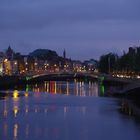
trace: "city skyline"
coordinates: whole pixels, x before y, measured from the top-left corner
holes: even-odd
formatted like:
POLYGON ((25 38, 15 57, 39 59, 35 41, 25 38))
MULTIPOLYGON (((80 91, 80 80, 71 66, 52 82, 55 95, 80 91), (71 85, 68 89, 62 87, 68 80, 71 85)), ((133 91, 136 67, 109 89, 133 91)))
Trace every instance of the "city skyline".
POLYGON ((67 57, 78 60, 87 60, 92 58, 97 59, 103 54, 110 52, 114 52, 122 55, 123 50, 127 51, 129 47, 135 46, 139 46, 140 42, 139 43, 140 30, 139 26, 140 20, 139 14, 140 10, 139 8, 140 2, 137 0, 134 1, 130 0, 121 0, 115 1, 109 0, 106 2, 102 0, 73 0, 69 1, 63 0, 55 1, 51 1, 41 0, 43 1, 32 0, 28 1, 28 0, 23 1, 19 0, 12 1, 6 0, 0 0, 0 14, 2 18, 0 20, 0 51, 5 51, 9 45, 17 52, 21 52, 23 54, 27 54, 38 48, 55 50, 58 54, 62 56, 63 50, 66 49, 67 57))

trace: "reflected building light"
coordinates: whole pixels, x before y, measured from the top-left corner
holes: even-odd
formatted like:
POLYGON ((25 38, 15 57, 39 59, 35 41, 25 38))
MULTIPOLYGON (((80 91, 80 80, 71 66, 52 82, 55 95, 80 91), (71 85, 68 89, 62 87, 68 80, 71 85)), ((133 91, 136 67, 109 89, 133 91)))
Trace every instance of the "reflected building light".
POLYGON ((40 88, 37 88, 37 92, 40 92, 40 88))
POLYGON ((80 80, 80 88, 82 86, 82 82, 80 80))
POLYGON ((57 86, 55 81, 54 91, 56 95, 57 92, 57 86))
POLYGON ((8 113, 7 107, 7 103, 8 102, 4 101, 4 112, 3 113, 4 117, 7 117, 8 113))
POLYGON ((83 80, 82 85, 83 87, 85 84, 83 80))
POLYGON ((8 113, 7 109, 4 109, 4 115, 3 113, 4 117, 7 117, 8 113))
POLYGON ((26 106, 25 111, 26 115, 29 111, 29 107, 27 106, 26 106))
POLYGON ((79 85, 80 83, 79 91, 80 89, 80 96, 83 96, 83 92, 82 81, 80 81, 79 85))
POLYGON ((49 82, 47 82, 47 92, 49 92, 49 82))
POLYGON ((38 108, 36 106, 35 108, 35 113, 39 112, 38 111, 38 108))
POLYGON ((44 85, 45 93, 47 90, 47 84, 45 80, 44 85))
POLYGON ((47 107, 45 110, 44 108, 44 113, 47 113, 48 111, 47 107))
POLYGON ((68 96, 69 94, 69 82, 67 82, 67 88, 66 86, 67 94, 68 96))
POLYGON ((14 117, 17 117, 17 113, 19 112, 18 106, 14 106, 14 111, 13 109, 14 113, 14 117))
POLYGON ((89 89, 91 86, 91 81, 89 81, 89 89))
POLYGON ((27 124, 25 129, 25 133, 26 137, 27 138, 29 134, 29 124, 27 124))
POLYGON ((25 111, 26 113, 27 114, 29 110, 28 109, 27 107, 25 111))
POLYGON ((67 107, 65 105, 64 110, 64 119, 66 117, 67 111, 67 107))
POLYGON ((28 97, 29 95, 28 91, 27 93, 26 91, 24 94, 25 97, 28 97))
POLYGON ((7 136, 8 130, 8 126, 6 122, 4 122, 4 127, 3 125, 4 131, 4 135, 7 136))
POLYGON ((56 94, 57 91, 56 90, 57 86, 56 88, 56 82, 54 81, 50 81, 50 92, 54 94, 56 94))
POLYGON ((94 90, 93 83, 91 82, 89 90, 89 96, 93 96, 94 95, 95 97, 95 91, 94 90))
POLYGON ((39 112, 37 111, 39 110, 35 109, 35 113, 39 112))
POLYGON ((77 92, 79 91, 78 86, 78 81, 76 84, 76 95, 78 96, 79 93, 77 92))
POLYGON ((82 96, 86 96, 86 91, 85 93, 84 85, 81 89, 82 92, 82 96))
POLYGON ((13 98, 16 99, 18 98, 19 94, 18 90, 14 90, 13 94, 13 98))
POLYGON ((79 88, 80 92, 80 96, 82 96, 82 92, 81 81, 80 83, 80 87, 79 88))
POLYGON ((13 129, 14 140, 17 140, 18 132, 18 124, 14 124, 14 131, 13 129))
POLYGON ((83 96, 86 96, 85 85, 84 80, 82 83, 82 88, 83 96))
POLYGON ((99 91, 98 86, 97 84, 93 85, 95 86, 95 89, 96 97, 100 96, 98 95, 99 91))

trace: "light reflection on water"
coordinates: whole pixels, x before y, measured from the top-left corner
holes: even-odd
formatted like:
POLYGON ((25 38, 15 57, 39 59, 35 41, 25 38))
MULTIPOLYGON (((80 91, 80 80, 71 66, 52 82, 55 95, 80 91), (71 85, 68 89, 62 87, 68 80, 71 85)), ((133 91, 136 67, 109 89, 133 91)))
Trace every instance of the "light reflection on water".
POLYGON ((98 96, 99 91, 98 90, 98 86, 97 82, 93 82, 89 81, 90 82, 86 83, 83 81, 79 81, 79 82, 75 80, 76 81, 72 82, 66 81, 68 82, 60 81, 45 81, 45 82, 40 84, 30 85, 30 87, 33 91, 34 92, 45 92, 53 94, 64 94, 68 95, 71 94, 69 95, 84 96, 98 96))
POLYGON ((129 140, 133 139, 138 140, 140 136, 140 131, 139 127, 133 121, 133 120, 120 114, 117 110, 117 103, 115 99, 100 98, 99 95, 100 88, 103 85, 98 85, 97 83, 91 82, 86 83, 82 81, 80 82, 74 81, 76 82, 65 82, 47 81, 42 84, 31 85, 27 85, 25 91, 13 90, 12 95, 8 94, 5 100, 0 100, 0 139, 5 140, 36 140, 40 139, 45 140, 78 140, 76 139, 85 140, 89 140, 94 139, 98 140, 105 139, 122 140, 126 139, 129 140), (127 134, 128 130, 131 132, 127 134), (70 96, 74 94, 76 96, 70 96))
MULTIPOLYGON (((86 107, 84 106, 71 108, 70 106, 64 106, 60 105, 54 104, 52 98, 52 103, 45 104, 41 105, 37 103, 33 104, 33 101, 31 104, 31 102, 27 104, 27 98, 21 101, 20 96, 18 99, 13 98, 11 102, 10 98, 4 101, 4 113, 1 117, 0 122, 3 121, 0 126, 0 130, 3 129, 0 133, 0 138, 3 138, 7 140, 12 140, 10 139, 16 140, 21 139, 21 140, 44 137, 43 138, 55 139, 58 138, 60 134, 61 124, 59 124, 60 128, 54 123, 59 123, 57 120, 59 118, 61 122, 66 121, 65 123, 67 123, 69 116, 70 118, 69 114, 73 116, 72 112, 74 111, 75 113, 78 112, 80 116, 85 116, 86 112, 86 107), (48 116, 48 121, 53 121, 56 122, 51 124, 50 122, 48 127, 46 124, 47 118, 48 116), (39 119, 44 119, 44 122, 43 122, 39 119), (56 113, 57 115, 56 119, 55 117, 56 113), (6 116, 5 114, 6 111, 6 116)), ((68 126, 63 126, 62 130, 64 131, 65 127, 67 127, 68 126)), ((62 125, 66 125, 66 124, 62 124, 62 125)))

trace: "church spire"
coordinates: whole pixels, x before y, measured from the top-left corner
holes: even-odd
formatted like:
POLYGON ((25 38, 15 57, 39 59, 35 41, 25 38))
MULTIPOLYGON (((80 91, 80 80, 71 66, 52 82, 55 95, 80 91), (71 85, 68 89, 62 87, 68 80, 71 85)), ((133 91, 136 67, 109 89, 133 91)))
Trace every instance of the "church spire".
POLYGON ((8 59, 13 59, 14 52, 9 44, 7 51, 6 49, 6 55, 8 59))
POLYGON ((66 58, 66 52, 64 48, 63 57, 65 60, 66 58))

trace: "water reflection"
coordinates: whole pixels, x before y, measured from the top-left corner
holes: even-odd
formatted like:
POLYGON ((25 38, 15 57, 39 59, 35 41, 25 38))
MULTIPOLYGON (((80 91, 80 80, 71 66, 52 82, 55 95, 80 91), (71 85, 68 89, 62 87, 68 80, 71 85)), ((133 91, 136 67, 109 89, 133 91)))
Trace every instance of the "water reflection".
MULTIPOLYGON (((46 93, 57 94, 73 95, 80 96, 98 96, 99 88, 97 83, 96 82, 88 81, 90 82, 80 81, 75 80, 74 82, 66 81, 67 82, 61 81, 45 81, 45 82, 40 84, 30 85, 27 84, 25 88, 25 91, 18 91, 17 89, 13 91, 6 91, 4 94, 5 98, 6 97, 4 101, 3 99, 3 110, 2 115, 5 119, 6 118, 10 115, 11 111, 14 118, 17 118, 20 113, 22 112, 23 115, 27 115, 31 112, 34 112, 36 115, 39 111, 40 112, 48 113, 48 111, 54 111, 56 107, 54 106, 51 108, 46 108, 48 107, 42 108, 41 108, 37 105, 35 105, 31 108, 29 105, 29 95, 31 95, 36 98, 40 98, 44 92, 44 96, 46 93), (22 108, 21 110, 20 102, 22 99, 23 97, 24 99, 24 109, 22 108), (9 107, 8 100, 9 100, 12 99, 12 106, 9 107), (32 91, 34 92, 31 92, 32 91)), ((68 108, 69 107, 65 106, 63 112, 64 110, 65 117, 68 110, 68 108)), ((84 109, 83 107, 82 112, 85 113, 85 108, 84 109)))
POLYGON ((8 127, 7 122, 4 122, 3 128, 4 132, 4 133, 5 138, 8 134, 8 127))
POLYGON ((14 90, 13 93, 13 98, 16 99, 19 97, 19 93, 18 90, 14 90))
POLYGON ((3 104, 4 104, 3 114, 4 118, 6 118, 8 114, 8 109, 6 100, 5 99, 3 104))
POLYGON ((105 94, 105 88, 103 84, 104 83, 101 83, 99 84, 100 96, 104 96, 105 94))
POLYGON ((39 84, 31 85, 32 90, 37 93, 38 92, 45 92, 53 94, 64 94, 69 95, 86 96, 98 96, 98 84, 97 82, 93 82, 89 81, 89 83, 83 81, 79 81, 75 80, 74 82, 66 81, 67 82, 61 81, 46 81, 43 83, 39 84))
MULTIPOLYGON (((61 134, 62 136, 62 130, 59 128, 62 128, 54 125, 56 124, 52 122, 54 121, 55 123, 57 119, 55 120, 53 120, 53 119, 58 111, 58 117, 60 120, 60 121, 64 120, 67 125, 67 120, 73 111, 75 112, 79 112, 80 114, 80 116, 85 116, 87 111, 85 106, 80 106, 82 107, 77 106, 73 108, 72 108, 68 106, 57 106, 54 104, 48 106, 47 104, 43 105, 38 104, 34 104, 30 102, 26 103, 26 96, 24 101, 18 98, 13 98, 12 101, 14 115, 10 114, 12 113, 10 107, 8 103, 11 100, 7 100, 5 101, 6 105, 5 109, 7 110, 7 105, 8 107, 8 108, 9 114, 7 113, 5 122, 3 124, 3 135, 1 136, 0 137, 2 137, 7 140, 10 135, 11 140, 25 139, 32 139, 32 135, 34 135, 33 138, 38 138, 42 136, 47 138, 48 137, 52 137, 54 140, 56 137, 60 137, 61 134), (48 123, 48 127, 46 124, 45 119, 48 123), (47 121, 48 118, 51 122, 47 121), (46 117, 44 118, 43 116, 45 115, 46 117), (41 118, 44 120, 43 122, 41 119, 41 118), (37 121, 34 120, 39 120, 39 122, 37 121), (9 133, 12 131, 12 134, 9 133), (31 119, 34 118, 33 120, 31 119), (52 120, 51 118, 52 116, 52 120), (29 122, 28 120, 29 118, 29 122)), ((64 130, 67 126, 61 122, 64 128, 64 130)), ((0 133, 1 135, 1 131, 0 133)))
POLYGON ((29 132, 29 124, 26 124, 25 131, 26 138, 28 138, 29 132))
POLYGON ((28 91, 27 93, 26 91, 24 94, 25 97, 28 97, 29 95, 28 91))
POLYGON ((134 115, 138 115, 139 117, 140 113, 139 115, 139 110, 136 106, 135 104, 130 101, 126 99, 123 99, 121 105, 121 112, 130 116, 134 115))
MULTIPOLYGON (((41 91, 45 90, 46 93, 48 88, 49 93, 51 90, 54 94, 48 94, 41 92, 33 93, 33 96, 25 96, 31 94, 27 90, 26 92, 14 91, 12 94, 12 98, 8 98, 7 100, 1 100, 0 105, 0 110, 4 112, 1 113, 0 124, 0 139, 9 140, 29 140, 40 139, 44 140, 48 139, 57 140, 55 139, 62 140, 69 139, 67 140, 76 139, 84 140, 93 139, 100 140, 104 138, 118 140, 126 139, 130 140, 134 137, 135 140, 139 139, 140 134, 135 124, 121 116, 116 110, 116 106, 115 101, 106 98, 102 98, 82 97, 67 96, 55 95, 54 97, 55 92, 60 91, 65 92, 66 95, 75 94, 72 92, 76 92, 75 95, 82 96, 98 96, 98 87, 96 83, 92 82, 86 83, 82 81, 80 82, 76 81, 73 83, 69 82, 50 82, 44 82, 47 84, 41 85, 40 84, 34 86, 41 91), (18 92, 18 96, 13 96, 13 94, 17 95, 18 92), (130 133, 126 134, 130 129, 130 133), (54 85, 51 88, 50 85, 54 85), (19 95, 23 94, 22 97, 19 95), (107 125, 109 127, 107 130, 107 125)), ((129 110, 125 108, 126 104, 123 100, 122 105, 122 109, 127 111, 129 110)), ((30 89, 33 87, 29 85, 30 89)))
POLYGON ((18 124, 14 124, 13 132, 14 140, 17 140, 18 132, 18 124))

